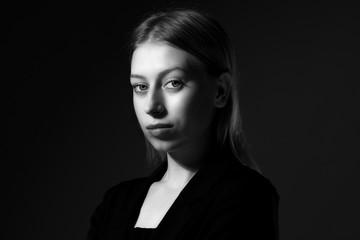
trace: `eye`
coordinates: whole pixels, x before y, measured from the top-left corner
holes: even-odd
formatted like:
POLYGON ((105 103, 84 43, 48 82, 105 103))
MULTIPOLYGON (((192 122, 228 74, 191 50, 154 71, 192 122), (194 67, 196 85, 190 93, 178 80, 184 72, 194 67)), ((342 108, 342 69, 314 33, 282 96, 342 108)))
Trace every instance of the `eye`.
POLYGON ((138 83, 139 84, 134 84, 133 87, 134 92, 137 93, 141 93, 145 92, 148 88, 148 87, 147 85, 138 83))
POLYGON ((183 87, 184 83, 181 80, 173 79, 167 82, 166 83, 164 86, 164 88, 169 89, 178 89, 182 87, 183 87))

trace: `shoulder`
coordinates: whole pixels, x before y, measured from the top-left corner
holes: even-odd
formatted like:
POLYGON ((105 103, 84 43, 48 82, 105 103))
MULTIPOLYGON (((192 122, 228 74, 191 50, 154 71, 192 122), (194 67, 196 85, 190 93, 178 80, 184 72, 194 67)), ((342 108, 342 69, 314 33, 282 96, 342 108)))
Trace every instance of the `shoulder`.
POLYGON ((110 215, 120 209, 123 209, 131 199, 135 192, 140 192, 136 190, 141 188, 148 178, 136 178, 134 179, 128 180, 121 182, 116 185, 111 187, 107 190, 103 196, 102 200, 95 211, 95 216, 101 216, 101 218, 110 214, 110 215))
POLYGON ((256 225, 256 223, 265 226, 273 226, 272 229, 276 229, 277 221, 277 215, 279 200, 279 196, 274 186, 271 181, 258 172, 245 166, 241 163, 236 161, 232 161, 228 163, 216 189, 216 203, 214 214, 216 217, 223 216, 232 216, 235 218, 244 219, 242 224, 246 225, 252 222, 256 225))
POLYGON ((123 181, 109 188, 105 193, 104 198, 115 197, 121 195, 126 195, 134 191, 142 186, 147 181, 148 177, 145 177, 141 178, 136 178, 128 180, 123 181))
POLYGON ((106 191, 100 204, 96 208, 91 218, 91 223, 90 228, 88 234, 88 239, 100 239, 100 235, 104 233, 105 229, 111 225, 110 223, 118 221, 118 216, 122 216, 129 205, 128 203, 134 201, 131 201, 131 197, 134 193, 139 192, 135 189, 140 189, 144 184, 148 178, 138 178, 130 180, 124 181, 110 188, 106 191))
POLYGON ((238 161, 234 160, 227 163, 227 166, 223 176, 223 193, 226 195, 238 196, 242 198, 260 198, 272 199, 275 201, 277 201, 279 197, 277 192, 272 182, 260 173, 244 165, 238 161))
POLYGON ((123 181, 109 188, 105 193, 103 197, 102 204, 105 205, 111 205, 115 204, 118 205, 125 202, 132 194, 133 193, 140 189, 146 182, 148 178, 146 177, 142 177, 144 178, 137 178, 129 180, 123 181))
POLYGON ((198 203, 197 208, 201 208, 201 204, 205 206, 204 202, 211 201, 211 210, 208 216, 209 222, 208 228, 211 231, 206 235, 210 238, 213 236, 219 236, 219 239, 234 239, 239 237, 248 239, 277 239, 278 231, 278 195, 276 190, 272 183, 260 173, 247 167, 236 161, 228 161, 222 171, 221 176, 216 182, 213 187, 209 197, 198 203))

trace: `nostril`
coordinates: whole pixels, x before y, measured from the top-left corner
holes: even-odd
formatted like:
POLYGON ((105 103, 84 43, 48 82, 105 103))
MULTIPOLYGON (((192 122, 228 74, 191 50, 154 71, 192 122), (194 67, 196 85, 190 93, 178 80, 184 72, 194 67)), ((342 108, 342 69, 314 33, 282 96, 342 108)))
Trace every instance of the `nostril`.
POLYGON ((146 112, 150 115, 156 115, 160 114, 164 111, 164 107, 160 104, 155 104, 157 105, 153 105, 148 107, 146 112))
POLYGON ((146 106, 145 111, 147 114, 153 117, 157 117, 158 118, 164 115, 166 111, 165 106, 162 104, 158 102, 154 102, 156 103, 152 103, 146 106))

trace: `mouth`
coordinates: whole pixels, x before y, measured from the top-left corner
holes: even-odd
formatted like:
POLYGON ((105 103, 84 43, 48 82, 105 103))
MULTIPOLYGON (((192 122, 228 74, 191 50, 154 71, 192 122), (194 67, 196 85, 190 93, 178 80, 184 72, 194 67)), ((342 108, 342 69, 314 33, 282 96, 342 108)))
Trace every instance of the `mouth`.
POLYGON ((166 124, 160 123, 158 124, 152 125, 148 125, 146 128, 148 132, 152 137, 163 140, 166 140, 171 139, 174 133, 174 126, 170 124, 166 124))
POLYGON ((146 126, 146 129, 150 130, 161 129, 166 129, 174 127, 170 124, 166 124, 160 123, 158 124, 150 125, 146 126))

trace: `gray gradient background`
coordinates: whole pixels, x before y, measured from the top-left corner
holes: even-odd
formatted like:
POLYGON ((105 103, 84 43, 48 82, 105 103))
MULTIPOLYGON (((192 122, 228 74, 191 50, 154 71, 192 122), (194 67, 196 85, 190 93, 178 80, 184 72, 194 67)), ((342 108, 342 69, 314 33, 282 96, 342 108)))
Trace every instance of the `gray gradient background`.
MULTIPOLYGON (((0 210, 2 239, 84 239, 89 225, 89 218, 107 189, 121 181, 147 175, 143 137, 138 129, 132 106, 132 94, 129 82, 129 66, 126 45, 129 33, 144 13, 169 5, 166 1, 152 1, 148 3, 133 0, 125 5, 89 4, 17 4, 2 6, 2 58, 7 61, 3 62, 1 95, 5 97, 8 124, 3 136, 7 135, 6 144, 1 147, 1 197, 0 210)), ((234 42, 242 78, 242 99, 245 129, 252 156, 257 160, 265 176, 271 180, 280 194, 280 234, 282 240, 360 239, 359 148, 359 35, 358 6, 343 3, 316 5, 292 2, 284 5, 274 4, 226 4, 222 1, 199 1, 180 6, 197 6, 210 12, 223 25, 234 42)))

